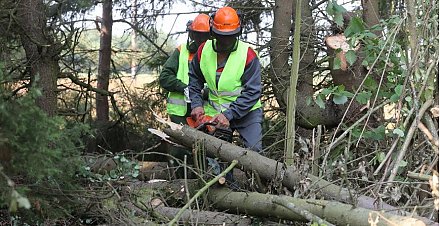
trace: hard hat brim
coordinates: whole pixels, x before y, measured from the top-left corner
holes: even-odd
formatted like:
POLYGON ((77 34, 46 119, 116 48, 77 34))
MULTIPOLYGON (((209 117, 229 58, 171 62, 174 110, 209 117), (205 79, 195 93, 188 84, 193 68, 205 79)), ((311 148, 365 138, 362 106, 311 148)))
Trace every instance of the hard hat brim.
POLYGON ((228 31, 223 31, 219 30, 214 27, 212 27, 212 31, 216 34, 221 35, 234 35, 239 33, 241 29, 240 27, 236 29, 228 31))
POLYGON ((193 29, 189 29, 188 31, 199 33, 209 33, 209 30, 205 30, 193 29))

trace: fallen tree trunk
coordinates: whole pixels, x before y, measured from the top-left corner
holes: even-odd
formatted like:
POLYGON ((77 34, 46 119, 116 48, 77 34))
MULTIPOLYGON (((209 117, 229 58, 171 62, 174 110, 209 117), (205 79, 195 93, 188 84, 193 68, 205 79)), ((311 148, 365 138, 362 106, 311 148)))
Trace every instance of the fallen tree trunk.
MULTIPOLYGON (((163 131, 181 144, 190 147, 198 140, 202 142, 209 157, 216 157, 231 163, 233 159, 238 160, 238 166, 244 169, 257 172, 259 176, 268 180, 277 180, 281 181, 283 185, 289 189, 294 190, 302 176, 292 167, 287 167, 282 163, 263 156, 253 151, 242 148, 186 126, 182 126, 166 121, 162 121, 170 126, 163 131)), ((396 207, 380 202, 368 196, 358 194, 354 191, 341 187, 310 174, 306 175, 312 182, 309 188, 315 190, 315 194, 323 196, 326 200, 334 200, 351 204, 358 207, 375 210, 383 209, 397 214, 396 207)), ((423 217, 423 221, 429 224, 431 221, 423 217)), ((407 213, 402 211, 402 214, 409 214, 407 213)))
POLYGON ((273 203, 279 197, 309 212, 336 225, 355 225, 359 226, 382 225, 391 225, 410 226, 426 225, 423 221, 411 217, 399 216, 383 212, 380 212, 358 207, 354 208, 350 205, 332 201, 318 200, 309 200, 299 199, 287 196, 278 196, 253 192, 232 192, 226 189, 211 189, 208 196, 210 200, 217 209, 234 212, 245 213, 251 215, 265 217, 274 217, 279 219, 283 219, 295 221, 305 221, 305 218, 280 205, 273 203))
MULTIPOLYGON (((194 225, 192 224, 209 225, 225 225, 223 224, 230 225, 252 225, 252 220, 249 218, 244 218, 243 216, 225 213, 219 212, 206 211, 190 210, 185 210, 181 216, 179 220, 179 224, 189 224, 194 225)), ((179 211, 179 208, 174 208, 162 206, 154 208, 154 211, 169 219, 173 219, 179 211)))
MULTIPOLYGON (((170 199, 170 196, 179 199, 185 198, 186 192, 184 188, 187 186, 191 196, 200 188, 200 183, 194 179, 184 180, 179 178, 178 180, 169 181, 139 182, 132 183, 124 187, 122 194, 124 194, 127 201, 122 202, 122 205, 126 208, 131 210, 136 216, 140 216, 148 218, 154 217, 163 223, 167 223, 177 215, 181 208, 165 207, 162 198, 158 198, 154 196, 146 198, 138 195, 148 193, 153 190, 156 192, 165 192, 161 194, 168 196, 164 199, 170 199), (142 205, 139 205, 139 197, 142 201, 142 205), (133 197, 137 197, 134 201, 133 197)), ((194 210, 185 210, 178 221, 179 224, 183 224, 220 225, 252 225, 252 219, 243 216, 221 212, 194 210)), ((264 222, 273 225, 283 225, 273 222, 264 222)))
MULTIPOLYGON (((245 218, 239 215, 237 215, 219 212, 206 211, 190 210, 185 210, 178 221, 179 225, 184 225, 188 224, 192 225, 196 224, 205 225, 239 225, 243 226, 252 225, 252 220, 249 218, 245 218)), ((151 218, 151 214, 150 211, 154 211, 153 215, 162 217, 162 223, 168 223, 168 219, 173 219, 175 215, 179 212, 180 208, 174 208, 170 207, 160 206, 155 207, 148 211, 146 211, 128 202, 125 202, 124 207, 131 210, 136 216, 140 216, 148 218, 151 218)))
MULTIPOLYGON (((217 157, 225 161, 231 162, 235 159, 238 160, 238 166, 243 167, 244 170, 255 171, 259 174, 259 176, 268 180, 277 180, 281 181, 283 185, 292 190, 296 187, 301 179, 301 175, 292 167, 287 167, 282 163, 263 156, 253 151, 242 148, 186 126, 181 126, 174 124, 170 128, 164 129, 165 133, 185 146, 190 147, 197 140, 203 141, 206 152, 209 157, 217 157)), ((384 203, 379 204, 376 200, 370 197, 361 195, 357 196, 356 192, 336 185, 308 173, 307 177, 312 181, 310 189, 315 190, 318 195, 322 195, 327 200, 334 200, 352 204, 355 206, 371 209, 378 209, 393 210, 397 208, 384 203)))

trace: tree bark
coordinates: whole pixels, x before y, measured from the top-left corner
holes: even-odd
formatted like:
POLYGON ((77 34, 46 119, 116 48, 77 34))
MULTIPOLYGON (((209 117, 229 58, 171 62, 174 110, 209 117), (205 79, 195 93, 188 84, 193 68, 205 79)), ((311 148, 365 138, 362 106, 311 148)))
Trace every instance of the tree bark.
POLYGON ((288 0, 276 0, 274 9, 273 10, 274 16, 273 27, 271 31, 271 38, 270 45, 271 49, 270 53, 271 63, 271 80, 274 93, 278 103, 282 108, 286 108, 287 102, 285 97, 287 97, 287 88, 286 84, 288 84, 290 73, 290 68, 288 64, 288 60, 291 52, 289 49, 291 21, 292 11, 292 2, 288 0))
MULTIPOLYGON (((249 218, 243 218, 242 216, 220 212, 207 211, 195 210, 185 210, 181 217, 179 221, 178 220, 179 225, 242 225, 240 226, 248 225, 252 225, 252 220, 249 218)), ((159 215, 163 218, 168 219, 172 219, 177 213, 180 209, 171 207, 162 206, 158 206, 151 209, 151 211, 154 211, 154 215, 159 215)), ((135 215, 142 216, 147 218, 151 218, 151 214, 135 206, 132 203, 126 202, 122 204, 124 207, 129 209, 135 213, 135 215)), ((169 221, 163 220, 162 224, 163 223, 167 223, 169 221)))
MULTIPOLYGON (((207 211, 195 210, 185 210, 180 219, 178 224, 189 224, 194 225, 192 224, 209 225, 252 225, 252 220, 249 218, 243 218, 242 216, 220 212, 207 211)), ((174 208, 162 206, 158 206, 153 210, 158 213, 167 218, 171 219, 179 212, 180 208, 174 208)))
MULTIPOLYGON (((394 215, 384 212, 379 212, 359 207, 355 208, 353 206, 332 201, 320 200, 311 200, 299 199, 287 196, 277 196, 252 192, 231 192, 225 189, 211 189, 208 197, 215 207, 219 209, 234 212, 244 213, 255 216, 266 217, 271 217, 295 221, 305 221, 304 217, 294 213, 288 209, 280 205, 274 204, 274 200, 279 197, 305 210, 306 210, 323 219, 337 225, 346 225, 371 226, 370 221, 378 220, 377 225, 409 225, 426 225, 423 221, 414 218, 394 215)), ((432 221, 430 225, 436 225, 432 221)))
MULTIPOLYGON (((130 47, 132 52, 131 57, 131 74, 132 78, 135 78, 136 77, 137 69, 137 53, 136 55, 137 47, 137 34, 135 30, 136 29, 132 29, 131 36, 131 47, 130 47)), ((131 10, 131 14, 132 18, 131 21, 136 27, 137 25, 137 8, 138 10, 137 4, 137 0, 132 0, 131 10)))
MULTIPOLYGON (((104 0, 102 4, 103 6, 103 10, 101 26, 100 33, 101 31, 99 58, 98 73, 97 88, 108 91, 109 82, 110 74, 111 52, 112 30, 112 0, 104 0)), ((105 122, 109 121, 109 107, 108 96, 97 93, 96 96, 96 105, 97 121, 105 123, 105 122)))
POLYGON ((61 51, 61 45, 56 43, 55 43, 53 35, 46 26, 47 19, 46 18, 44 2, 41 0, 37 1, 31 0, 22 0, 18 2, 17 13, 16 17, 19 22, 21 42, 25 50, 28 62, 27 62, 31 77, 32 88, 40 89, 42 95, 37 98, 36 102, 38 106, 50 116, 55 116, 57 109, 57 97, 56 93, 57 85, 56 83, 58 74, 61 72, 58 63, 59 55, 61 51))
MULTIPOLYGON (((362 3, 363 13, 363 19, 368 28, 370 28, 375 25, 379 24, 380 15, 379 8, 379 1, 377 0, 362 0, 361 3, 362 3)), ((380 31, 379 30, 378 33, 375 34, 379 36, 380 33, 380 31)))

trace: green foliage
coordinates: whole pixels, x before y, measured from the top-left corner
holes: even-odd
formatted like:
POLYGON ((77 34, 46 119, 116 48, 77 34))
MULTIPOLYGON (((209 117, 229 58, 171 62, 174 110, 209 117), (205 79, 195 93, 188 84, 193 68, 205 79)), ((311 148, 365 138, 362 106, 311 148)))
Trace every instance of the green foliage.
POLYGON ((362 127, 358 127, 354 129, 353 128, 352 134, 355 139, 357 139, 361 137, 366 139, 370 139, 378 141, 382 140, 386 137, 386 133, 385 126, 381 125, 376 128, 368 129, 364 129, 366 130, 362 131, 362 127))
POLYGON ((343 25, 343 13, 347 12, 346 11, 346 10, 343 6, 336 4, 338 3, 334 0, 328 2, 326 10, 329 15, 332 16, 336 24, 340 27, 344 26, 343 25))
MULTIPOLYGON (((130 49, 131 41, 130 37, 126 35, 120 36, 114 35, 112 39, 112 47, 115 51, 115 53, 112 57, 114 69, 117 73, 124 72, 130 73, 132 60, 135 60, 138 66, 137 73, 147 73, 162 66, 168 57, 151 44, 152 43, 142 36, 137 37, 137 51, 132 53, 130 49)), ((82 73, 87 73, 88 68, 92 69, 92 73, 97 73, 97 61, 99 52, 94 50, 99 49, 100 43, 100 33, 96 30, 86 30, 81 33, 76 49, 75 54, 70 55, 71 51, 66 56, 66 60, 73 60, 77 66, 77 70, 82 73)), ((173 51, 176 45, 172 40, 167 40, 165 34, 159 33, 156 42, 160 47, 164 41, 165 43, 162 48, 166 51, 169 52, 173 51)), ((148 33, 153 31, 144 32, 148 33)))
MULTIPOLYGON (((355 34, 359 34, 364 33, 365 29, 364 23, 363 22, 361 18, 357 17, 353 17, 350 21, 348 26, 344 32, 344 34, 346 37, 350 37, 355 34)), ((369 33, 367 34, 363 34, 368 36, 375 37, 370 35, 374 33, 369 33)))
POLYGON ((345 55, 346 59, 350 66, 353 65, 356 60, 357 57, 356 54, 354 50, 348 50, 345 55))
POLYGON ((358 93, 355 98, 356 98, 356 101, 361 104, 367 104, 370 99, 372 95, 372 92, 370 91, 362 91, 358 93))
MULTIPOLYGON (((35 99, 38 95, 38 92, 29 92, 17 97, 12 96, 6 86, 0 89, 0 147, 8 149, 11 153, 11 158, 4 170, 5 176, 12 179, 8 182, 8 186, 0 186, 0 191, 3 195, 0 199, 0 205, 7 205, 11 211, 15 211, 20 207, 30 208, 30 204, 27 198, 32 199, 39 196, 34 190, 34 188, 44 187, 46 189, 53 189, 54 192, 41 199, 47 198, 49 204, 52 199, 47 197, 64 189, 75 188, 75 171, 78 169, 81 162, 79 157, 81 145, 81 136, 88 133, 88 128, 83 125, 71 124, 59 117, 49 117, 39 108, 35 105, 35 99), (18 176, 20 183, 15 182, 18 176), (33 187, 26 187, 29 183, 33 187)), ((0 81, 5 81, 5 77, 0 77, 0 81)))
POLYGON ((349 97, 353 97, 352 93, 345 90, 345 86, 341 85, 337 85, 339 86, 332 86, 328 88, 324 88, 317 96, 315 100, 315 103, 321 108, 325 108, 325 104, 323 100, 326 99, 331 96, 332 99, 334 103, 340 105, 345 104, 348 100, 349 97))
POLYGON ((115 161, 116 165, 114 169, 110 169, 109 171, 105 171, 96 173, 92 172, 90 166, 84 166, 80 168, 79 175, 83 177, 92 182, 100 182, 113 181, 124 180, 128 178, 134 179, 138 177, 140 172, 140 166, 136 160, 131 160, 125 157, 125 153, 120 153, 113 156, 113 160, 115 161))
POLYGON ((18 173, 25 171, 25 175, 38 181, 48 177, 58 176, 62 173, 73 173, 79 152, 75 144, 79 141, 79 137, 86 127, 82 126, 76 126, 69 128, 66 122, 61 118, 56 117, 52 118, 47 117, 34 103, 35 94, 31 93, 30 94, 13 101, 0 103, 0 122, 2 126, 3 135, 9 147, 14 150, 13 161, 14 170, 18 173), (67 162, 71 163, 66 165, 67 162))
MULTIPOLYGON (((353 17, 350 22, 344 33, 348 40, 350 47, 354 48, 358 43, 362 43, 362 54, 363 58, 362 65, 368 68, 373 68, 372 73, 369 75, 364 83, 363 88, 356 96, 356 100, 362 104, 366 104, 371 97, 377 93, 379 98, 390 98, 392 102, 398 101, 403 92, 404 87, 402 86, 404 78, 404 73, 403 69, 405 64, 406 54, 399 42, 392 42, 395 32, 399 28, 401 19, 397 16, 391 16, 388 20, 384 20, 379 24, 367 29, 361 18, 357 17, 353 17), (376 80, 371 75, 379 75, 384 74, 386 83, 379 86, 376 80), (387 39, 379 38, 374 32, 385 30, 389 31, 387 39)), ((356 54, 352 51, 348 51, 346 55, 347 61, 351 66, 356 59, 356 54)))

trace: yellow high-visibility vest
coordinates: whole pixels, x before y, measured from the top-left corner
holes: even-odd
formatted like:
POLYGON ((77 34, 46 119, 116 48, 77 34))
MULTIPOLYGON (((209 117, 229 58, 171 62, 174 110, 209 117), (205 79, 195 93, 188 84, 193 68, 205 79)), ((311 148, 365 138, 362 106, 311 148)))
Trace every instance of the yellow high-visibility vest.
MULTIPOLYGON (((238 45, 235 51, 230 53, 224 68, 221 74, 217 87, 216 83, 217 69, 217 54, 212 47, 212 40, 207 40, 202 50, 200 63, 200 67, 210 91, 208 105, 204 107, 205 113, 211 117, 228 109, 231 103, 235 101, 241 93, 242 87, 241 78, 244 72, 249 45, 238 40, 238 45)), ((251 111, 261 107, 261 103, 259 99, 258 101, 251 109, 251 111)))
MULTIPOLYGON (((185 116, 187 112, 187 103, 182 93, 174 92, 169 92, 167 100, 167 113, 171 115, 185 116)), ((187 48, 186 44, 182 44, 179 48, 180 49, 179 58, 179 65, 177 74, 177 78, 185 84, 188 85, 189 81, 189 75, 188 77, 190 54, 187 48)))

